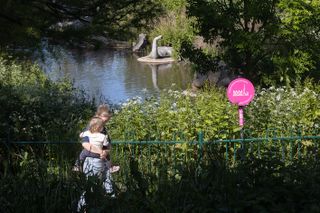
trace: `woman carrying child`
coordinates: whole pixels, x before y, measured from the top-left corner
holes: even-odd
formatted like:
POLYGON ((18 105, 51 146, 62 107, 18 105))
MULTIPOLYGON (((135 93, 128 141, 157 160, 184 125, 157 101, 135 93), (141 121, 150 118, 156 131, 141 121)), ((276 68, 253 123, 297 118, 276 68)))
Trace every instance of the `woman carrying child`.
MULTIPOLYGON (((89 129, 81 133, 80 136, 82 139, 82 145, 85 151, 79 156, 85 158, 83 165, 83 172, 88 176, 98 176, 102 180, 105 191, 112 196, 114 196, 113 191, 112 182, 110 172, 110 158, 109 154, 111 147, 110 139, 107 133, 105 128, 105 124, 111 117, 109 113, 104 113, 101 111, 106 111, 107 107, 99 107, 96 114, 101 115, 98 117, 96 116, 92 118, 89 124, 89 129)), ((85 205, 84 193, 83 193, 78 203, 78 211, 85 205)), ((120 167, 115 167, 118 169, 120 167)))
MULTIPOLYGON (((90 141, 88 137, 83 135, 83 131, 80 135, 82 145, 84 148, 80 154, 80 155, 75 164, 73 169, 74 171, 78 171, 82 170, 82 165, 86 157, 100 158, 100 155, 96 153, 89 150, 89 145, 90 141)), ((109 121, 112 115, 111 114, 108 106, 103 104, 98 107, 95 116, 101 118, 103 122, 103 128, 101 132, 103 134, 107 136, 108 144, 108 146, 104 146, 102 150, 111 150, 111 140, 106 128, 105 129, 105 124, 109 121)), ((116 172, 121 168, 118 166, 113 166, 110 159, 110 156, 107 152, 107 158, 110 171, 109 172, 111 173, 116 172)), ((89 130, 87 126, 85 130, 89 130)))

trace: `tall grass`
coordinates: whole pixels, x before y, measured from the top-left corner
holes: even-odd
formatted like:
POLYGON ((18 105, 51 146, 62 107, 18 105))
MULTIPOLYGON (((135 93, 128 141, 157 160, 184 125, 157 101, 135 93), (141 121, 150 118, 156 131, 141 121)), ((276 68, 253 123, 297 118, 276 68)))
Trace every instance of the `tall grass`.
MULTIPOLYGON (((82 192, 87 190, 87 212, 205 212, 318 212, 320 208, 318 201, 320 197, 319 162, 317 157, 305 156, 288 164, 275 157, 272 152, 266 152, 259 158, 253 155, 231 167, 227 165, 220 153, 213 147, 210 151, 208 156, 200 161, 195 160, 194 155, 186 159, 183 164, 176 163, 162 148, 158 149, 159 154, 148 160, 147 150, 139 148, 143 152, 133 154, 129 147, 121 145, 124 149, 120 152, 115 152, 114 161, 119 162, 122 167, 120 173, 113 174, 117 198, 112 198, 105 194, 98 179, 94 178, 86 179, 83 174, 72 172, 69 164, 74 158, 66 155, 59 161, 55 160, 52 154, 50 158, 32 153, 31 148, 24 147, 11 153, 10 169, 1 172, 0 185, 0 198, 1 212, 74 212, 77 202, 82 192), (179 168, 174 175, 170 174, 173 168, 179 168), (153 164, 149 171, 148 167, 149 163, 153 164)), ((3 160, 0 165, 9 165, 8 160, 3 160)), ((46 152, 50 152, 48 148, 44 147, 46 152)), ((55 156, 59 156, 59 152, 55 152, 55 156)), ((67 149, 69 145, 62 145, 67 149)))

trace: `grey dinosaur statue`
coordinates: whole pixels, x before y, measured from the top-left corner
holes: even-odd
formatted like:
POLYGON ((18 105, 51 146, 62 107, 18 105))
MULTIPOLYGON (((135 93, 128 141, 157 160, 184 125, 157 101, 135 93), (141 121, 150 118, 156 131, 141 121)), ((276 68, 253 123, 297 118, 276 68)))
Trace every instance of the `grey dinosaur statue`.
POLYGON ((145 47, 147 43, 146 34, 142 33, 140 35, 139 33, 139 38, 137 43, 133 46, 132 50, 133 52, 137 52, 144 48, 145 47))
POLYGON ((153 39, 152 45, 152 49, 149 55, 147 56, 153 59, 163 58, 170 57, 171 57, 173 52, 173 48, 172 47, 164 46, 158 46, 156 42, 162 38, 162 35, 159 35, 153 39))

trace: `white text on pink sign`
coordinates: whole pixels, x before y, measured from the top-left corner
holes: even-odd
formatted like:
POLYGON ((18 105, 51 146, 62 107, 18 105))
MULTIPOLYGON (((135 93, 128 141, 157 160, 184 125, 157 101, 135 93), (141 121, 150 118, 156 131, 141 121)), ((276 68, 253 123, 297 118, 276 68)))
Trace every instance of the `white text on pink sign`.
POLYGON ((233 90, 233 96, 237 97, 244 96, 249 96, 249 92, 247 91, 246 90, 245 84, 242 86, 244 87, 243 90, 233 90))

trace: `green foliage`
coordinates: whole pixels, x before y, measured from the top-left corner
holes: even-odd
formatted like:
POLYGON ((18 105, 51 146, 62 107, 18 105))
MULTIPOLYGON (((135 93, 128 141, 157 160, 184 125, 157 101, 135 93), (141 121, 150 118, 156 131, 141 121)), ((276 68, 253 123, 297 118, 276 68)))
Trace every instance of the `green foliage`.
POLYGON ((281 10, 281 12, 279 15, 283 24, 285 25, 283 32, 287 35, 292 36, 296 36, 300 35, 305 38, 307 37, 315 39, 316 33, 319 28, 318 24, 320 20, 319 18, 320 6, 319 1, 299 0, 291 0, 293 1, 285 0, 281 0, 278 6, 281 10))
POLYGON ((275 6, 277 2, 273 0, 267 1, 260 1, 256 0, 250 1, 222 1, 218 0, 206 1, 198 0, 200 1, 189 1, 188 14, 197 18, 199 23, 200 35, 204 37, 207 41, 213 40, 217 41, 218 45, 222 47, 224 51, 221 56, 231 67, 239 67, 245 63, 245 68, 246 74, 252 78, 257 78, 265 65, 261 65, 267 62, 268 57, 266 55, 272 47, 273 37, 277 31, 279 22, 276 16, 275 6))
POLYGON ((93 23, 91 27, 91 31, 95 34, 99 34, 100 33, 105 34, 108 38, 110 37, 119 40, 126 40, 136 38, 135 36, 144 31, 149 29, 154 26, 154 21, 158 16, 164 12, 160 0, 149 0, 129 1, 125 0, 123 1, 118 1, 100 2, 99 9, 96 15, 93 16, 93 23))
MULTIPOLYGON (((315 63, 311 58, 310 54, 306 52, 298 50, 294 50, 293 53, 289 53, 286 57, 284 57, 280 55, 274 55, 272 59, 273 62, 275 66, 278 71, 277 76, 280 82, 284 82, 287 86, 290 86, 294 80, 298 81, 302 79, 303 74, 307 73, 311 70, 315 68, 315 63)), ((264 76, 263 78, 265 82, 272 81, 269 76, 264 76)), ((276 82, 272 82, 271 84, 276 84, 276 82)))
MULTIPOLYGON (((75 207, 82 191, 87 187, 93 186, 97 185, 96 181, 86 182, 84 176, 78 176, 66 171, 71 170, 70 167, 65 168, 63 164, 67 162, 62 161, 57 164, 53 164, 44 156, 40 156, 31 152, 22 152, 20 156, 16 151, 16 159, 11 161, 10 168, 15 172, 8 172, 1 175, 0 181, 2 185, 0 192, 1 196, 0 201, 2 208, 2 212, 6 213, 11 212, 71 212, 75 211, 75 207), (59 170, 59 173, 51 173, 55 170, 59 170)), ((101 198, 97 190, 95 190, 97 196, 101 198)))
POLYGON ((71 83, 66 81, 58 82, 53 82, 48 79, 43 72, 37 66, 27 63, 10 62, 0 57, 0 96, 2 112, 0 116, 0 127, 5 131, 1 131, 0 138, 7 138, 10 140, 47 140, 64 139, 69 140, 72 138, 77 138, 78 131, 85 125, 87 119, 92 113, 94 105, 88 101, 86 96, 82 93, 74 88, 71 83))
POLYGON ((206 49, 203 49, 195 48, 192 43, 189 43, 184 41, 181 45, 180 54, 182 58, 189 58, 189 60, 192 64, 195 70, 200 73, 204 73, 204 74, 209 71, 216 71, 218 59, 216 51, 211 51, 214 50, 210 48, 206 49))
POLYGON ((309 83, 305 83, 304 85, 299 85, 295 88, 285 87, 280 87, 278 88, 272 87, 268 89, 261 89, 257 94, 253 102, 246 108, 245 113, 249 121, 247 123, 248 127, 254 129, 260 129, 275 128, 287 130, 299 128, 303 128, 306 131, 317 128, 320 122, 320 106, 318 101, 320 96, 319 92, 319 86, 313 86, 309 83))
POLYGON ((169 89, 168 91, 163 91, 159 99, 151 98, 142 102, 141 99, 132 100, 122 105, 120 111, 116 111, 114 116, 110 123, 111 136, 121 139, 127 134, 134 134, 134 139, 139 140, 157 139, 168 140, 172 139, 173 135, 186 140, 193 140, 197 138, 200 131, 205 131, 205 138, 207 139, 215 136, 219 131, 223 130, 232 132, 236 127, 236 109, 228 103, 224 94, 221 90, 215 89, 211 89, 195 96, 169 89))
MULTIPOLYGON (((4 213, 9 212, 70 212, 74 211, 82 191, 87 190, 87 212, 127 212, 129 208, 131 212, 165 211, 170 212, 292 212, 318 212, 320 208, 318 201, 320 197, 319 161, 316 155, 311 157, 306 156, 288 163, 274 157, 273 153, 267 152, 260 158, 252 156, 231 167, 222 160, 215 145, 211 144, 211 148, 207 153, 211 158, 204 159, 200 162, 187 161, 179 165, 179 170, 175 171, 179 176, 169 174, 170 169, 176 162, 168 159, 166 154, 161 151, 154 161, 145 160, 146 155, 140 156, 136 153, 129 156, 130 151, 122 145, 124 149, 122 153, 118 152, 116 156, 120 159, 126 160, 120 172, 113 175, 117 186, 117 197, 112 199, 103 192, 101 184, 97 178, 86 179, 83 174, 72 173, 70 167, 63 165, 68 165, 69 159, 66 155, 63 161, 51 163, 50 158, 29 153, 23 152, 11 163, 11 167, 15 172, 0 174, 0 204, 4 213), (51 173, 49 168, 57 168, 61 173, 51 173), (152 164, 153 170, 147 170, 147 164, 152 164)), ((141 151, 141 146, 136 149, 141 151)), ((1 165, 7 161, 1 161, 1 165)))
POLYGON ((131 38, 134 35, 141 29, 152 26, 152 20, 162 12, 162 7, 160 1, 156 0, 148 0, 130 1, 126 0, 116 1, 105 1, 95 0, 91 1, 81 0, 42 1, 34 0, 27 1, 15 0, 5 0, 1 2, 0 15, 0 47, 10 51, 8 47, 12 48, 23 47, 32 48, 41 41, 44 37, 49 37, 54 40, 73 40, 78 37, 79 42, 89 38, 93 35, 103 35, 109 38, 115 38, 119 40, 131 38))
MULTIPOLYGON (((224 50, 218 54, 230 67, 243 69, 245 76, 258 83, 265 85, 285 84, 292 86, 294 79, 303 79, 308 76, 316 77, 319 66, 319 16, 320 6, 318 1, 304 1, 270 0, 266 1, 252 0, 227 1, 217 0, 206 1, 202 0, 190 0, 187 9, 187 14, 192 17, 196 17, 199 28, 199 34, 204 37, 207 41, 214 41, 224 50)), ((194 55, 190 54, 189 58, 192 59, 194 55)))
POLYGON ((161 35, 164 37, 159 41, 159 45, 166 46, 172 46, 174 50, 174 56, 179 57, 180 50, 181 48, 182 42, 193 42, 198 29, 195 28, 196 22, 196 18, 190 18, 186 17, 185 11, 186 1, 180 0, 178 1, 166 1, 163 3, 166 9, 167 8, 166 14, 160 17, 158 23, 154 27, 150 34, 149 38, 150 40, 159 35, 161 35))
POLYGON ((187 3, 187 1, 185 0, 164 0, 162 1, 161 1, 164 7, 165 8, 170 11, 181 11, 181 9, 185 7, 187 3))
MULTIPOLYGON (((121 108, 117 110, 109 126, 113 137, 118 139, 149 140, 159 139, 164 140, 172 140, 173 138, 187 140, 197 140, 199 131, 205 132, 205 140, 232 138, 239 134, 237 109, 228 102, 224 91, 216 89, 211 89, 198 92, 195 96, 189 94, 171 90, 163 91, 159 99, 151 98, 143 101, 138 98, 122 104, 121 108)), ((286 133, 289 137, 293 130, 302 131, 302 134, 312 131, 319 127, 320 119, 319 90, 319 86, 313 86, 311 82, 307 82, 302 85, 297 85, 297 88, 284 87, 264 89, 258 89, 255 98, 245 110, 245 128, 257 132, 275 128, 286 133)))
POLYGON ((320 11, 320 6, 319 1, 297 0, 290 1, 282 0, 278 5, 280 11, 278 15, 281 21, 281 29, 279 33, 279 39, 281 39, 285 48, 279 49, 279 54, 283 59, 282 61, 274 61, 279 70, 281 75, 288 76, 292 79, 296 77, 313 76, 316 80, 318 77, 317 72, 319 69, 319 50, 320 46, 319 33, 318 35, 320 21, 319 17, 320 11), (287 61, 283 63, 285 59, 287 61))

